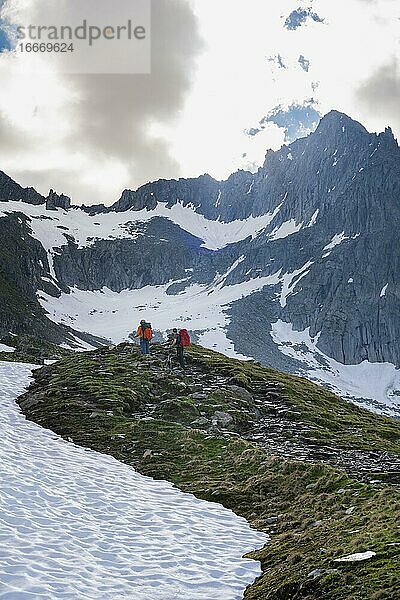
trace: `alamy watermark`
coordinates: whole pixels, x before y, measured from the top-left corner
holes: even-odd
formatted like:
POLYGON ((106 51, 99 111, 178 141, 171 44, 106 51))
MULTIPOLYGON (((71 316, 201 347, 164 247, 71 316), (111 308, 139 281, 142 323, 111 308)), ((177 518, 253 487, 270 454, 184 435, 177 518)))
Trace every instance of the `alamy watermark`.
POLYGON ((30 71, 46 71, 51 63, 55 64, 58 71, 69 73, 113 73, 118 74, 149 73, 151 69, 151 0, 34 0, 34 11, 12 15, 5 26, 4 18, 0 22, 0 61, 2 49, 9 59, 11 54, 20 64, 20 68, 26 68, 30 71), (9 45, 4 45, 5 34, 8 34, 9 45))

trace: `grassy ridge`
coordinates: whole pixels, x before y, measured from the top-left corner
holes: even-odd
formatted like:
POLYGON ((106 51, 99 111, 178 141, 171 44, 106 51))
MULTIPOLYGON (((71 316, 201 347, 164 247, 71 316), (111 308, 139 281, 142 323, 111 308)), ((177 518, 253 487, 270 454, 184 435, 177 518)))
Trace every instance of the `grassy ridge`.
POLYGON ((288 406, 301 414, 293 418, 310 425, 312 429, 309 436, 323 443, 333 444, 342 448, 355 448, 365 450, 382 450, 390 452, 400 453, 400 424, 392 419, 376 415, 365 409, 360 408, 317 385, 305 379, 263 367, 258 363, 229 359, 223 355, 205 350, 199 347, 192 347, 191 354, 194 358, 212 373, 227 373, 236 379, 239 384, 251 391, 253 381, 267 381, 278 386, 282 396, 288 406))
POLYGON ((0 339, 0 343, 4 344, 15 349, 14 352, 0 352, 0 361, 17 362, 23 362, 33 364, 44 364, 45 359, 52 360, 58 360, 73 355, 73 351, 65 349, 55 344, 26 335, 6 335, 0 339))
MULTIPOLYGON (((399 493, 389 486, 360 484, 327 465, 296 462, 270 456, 261 448, 234 435, 215 436, 189 425, 196 415, 192 410, 205 414, 209 407, 207 396, 193 401, 193 390, 198 389, 197 375, 169 373, 163 367, 161 350, 148 360, 121 347, 113 351, 104 350, 73 356, 35 373, 36 382, 19 403, 29 418, 84 446, 112 455, 146 475, 171 481, 181 489, 204 499, 217 501, 245 517, 255 527, 272 530, 274 534, 266 548, 251 555, 261 561, 264 574, 260 580, 247 589, 246 598, 272 600, 298 598, 345 600, 398 599, 400 568, 398 538, 399 493), (169 406, 175 397, 189 411, 178 416, 169 410, 160 418, 145 417, 148 406, 169 406), (376 552, 376 557, 365 563, 345 565, 334 562, 338 557, 368 550, 376 552)), ((191 351, 192 366, 207 374, 210 381, 220 376, 251 391, 254 382, 262 380, 279 385, 283 399, 301 414, 299 418, 323 434, 318 438, 322 446, 327 441, 349 448, 371 448, 399 452, 400 424, 352 406, 313 384, 301 379, 263 368, 256 364, 230 360, 217 354, 194 347, 191 351)), ((229 411, 229 397, 223 410, 229 411)))

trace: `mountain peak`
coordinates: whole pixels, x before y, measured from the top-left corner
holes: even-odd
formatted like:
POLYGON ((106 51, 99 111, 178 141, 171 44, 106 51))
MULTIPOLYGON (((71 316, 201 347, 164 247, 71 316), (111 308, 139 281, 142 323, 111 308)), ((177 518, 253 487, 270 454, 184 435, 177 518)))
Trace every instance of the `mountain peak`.
POLYGON ((24 188, 12 179, 7 174, 0 170, 0 201, 20 201, 35 205, 40 205, 45 203, 45 198, 32 187, 24 188))
POLYGON ((378 136, 380 140, 385 142, 385 144, 390 148, 394 148, 392 147, 398 148, 398 144, 393 132, 392 128, 388 125, 383 132, 379 133, 379 136, 378 136))
POLYGON ((351 118, 346 114, 336 110, 332 110, 323 116, 320 122, 316 131, 319 132, 324 131, 330 134, 335 130, 340 128, 344 134, 343 129, 349 127, 353 130, 365 133, 369 133, 363 125, 357 121, 351 118))
POLYGON ((61 208, 67 211, 71 206, 71 199, 67 196, 63 194, 58 194, 52 189, 50 189, 48 197, 46 199, 46 206, 47 210, 56 210, 57 208, 61 208))

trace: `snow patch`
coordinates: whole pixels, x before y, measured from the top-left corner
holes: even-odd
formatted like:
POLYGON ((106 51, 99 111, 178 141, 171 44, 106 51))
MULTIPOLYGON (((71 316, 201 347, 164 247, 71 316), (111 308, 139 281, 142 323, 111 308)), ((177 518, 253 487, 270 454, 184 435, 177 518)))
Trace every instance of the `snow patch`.
POLYGON ((339 245, 345 240, 350 238, 346 237, 344 231, 339 234, 335 234, 331 241, 328 245, 325 246, 323 250, 326 251, 331 250, 338 245, 339 245))
POLYGON ((303 227, 303 222, 297 225, 295 219, 291 219, 279 225, 279 227, 275 228, 273 232, 269 235, 270 240, 274 240, 283 239, 298 232, 303 227))
POLYGON ((253 188, 254 184, 254 180, 253 180, 250 185, 248 191, 246 193, 247 195, 250 194, 253 188))
POLYGON ((64 343, 60 344, 60 347, 77 352, 83 352, 92 351, 96 349, 95 347, 74 335, 70 335, 76 343, 67 344, 69 343, 64 343))
POLYGON ((55 211, 48 211, 42 206, 31 205, 20 202, 0 202, 0 217, 13 212, 22 212, 29 217, 33 236, 42 244, 48 255, 51 276, 55 278, 53 263, 54 248, 60 248, 68 244, 68 236, 72 237, 80 248, 92 245, 99 239, 109 240, 118 239, 136 239, 144 234, 137 225, 147 222, 156 217, 166 218, 203 242, 202 246, 211 250, 218 250, 230 244, 241 241, 250 236, 255 237, 270 224, 277 213, 278 209, 271 213, 255 217, 251 216, 244 220, 238 220, 230 222, 213 221, 196 212, 195 206, 184 206, 181 201, 169 208, 163 203, 159 203, 154 210, 129 211, 104 213, 92 216, 77 208, 66 211, 59 209, 55 211))
POLYGON ((372 551, 367 551, 363 553, 357 553, 350 555, 337 559, 333 561, 339 563, 352 562, 358 562, 368 560, 376 556, 376 552, 372 551))
POLYGON ((9 353, 11 353, 15 352, 15 348, 5 345, 0 343, 0 352, 9 353))
POLYGON ((360 235, 361 234, 357 234, 353 236, 346 236, 344 232, 345 231, 342 232, 334 235, 329 244, 325 246, 323 250, 326 254, 323 254, 322 258, 328 257, 331 253, 332 250, 343 242, 347 240, 352 240, 357 239, 360 235))
POLYGON ((313 263, 309 261, 299 269, 291 273, 287 273, 282 276, 282 288, 280 298, 280 303, 283 308, 286 307, 287 301, 288 296, 293 293, 294 289, 301 279, 309 273, 309 269, 313 263))
POLYGON ((310 221, 308 225, 307 224, 307 228, 309 228, 315 225, 319 214, 319 209, 317 209, 312 216, 310 221))
POLYGON ((233 342, 227 338, 226 332, 220 328, 214 328, 203 333, 199 336, 198 343, 205 348, 219 352, 231 358, 247 361, 252 359, 252 357, 242 355, 235 350, 233 342))
MULTIPOLYGON (((69 294, 62 294, 58 299, 42 292, 38 297, 40 303, 48 313, 49 318, 58 323, 69 325, 78 330, 109 339, 116 343, 124 341, 131 332, 135 330, 139 321, 144 318, 153 323, 155 329, 164 331, 173 327, 184 327, 190 330, 203 332, 213 328, 224 333, 230 320, 226 313, 231 303, 258 291, 265 287, 279 284, 280 280, 279 272, 269 276, 255 278, 235 285, 225 285, 226 276, 242 261, 242 256, 223 275, 218 275, 211 284, 192 284, 175 296, 167 294, 168 287, 181 281, 172 281, 167 284, 156 286, 147 286, 139 289, 127 290, 118 293, 105 288, 99 291, 84 291, 74 287, 69 294)), ((223 350, 224 342, 219 349, 223 350)))

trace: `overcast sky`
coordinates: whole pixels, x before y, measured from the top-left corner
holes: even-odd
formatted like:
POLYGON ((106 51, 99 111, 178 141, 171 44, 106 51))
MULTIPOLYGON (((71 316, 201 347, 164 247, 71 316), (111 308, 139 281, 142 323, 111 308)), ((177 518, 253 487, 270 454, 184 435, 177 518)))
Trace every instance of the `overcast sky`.
MULTIPOLYGON (((50 71, 45 75, 22 75, 11 55, 0 54, 0 168, 25 186, 32 185, 46 195, 50 187, 70 195, 75 203, 113 203, 125 187, 133 189, 148 181, 161 178, 191 177, 207 172, 217 178, 225 178, 238 168, 254 169, 263 162, 265 152, 312 130, 320 116, 332 109, 337 109, 360 121, 371 131, 380 131, 389 124, 400 140, 400 0, 281 0, 274 2, 263 0, 153 0, 153 65, 151 75, 69 75, 50 71)), ((3 11, 17 1, 30 10, 43 0, 1 0, 3 11)), ((0 33, 0 49, 6 45, 0 33)))

